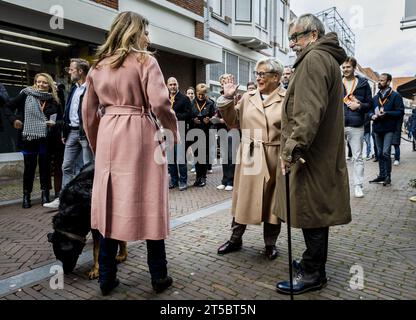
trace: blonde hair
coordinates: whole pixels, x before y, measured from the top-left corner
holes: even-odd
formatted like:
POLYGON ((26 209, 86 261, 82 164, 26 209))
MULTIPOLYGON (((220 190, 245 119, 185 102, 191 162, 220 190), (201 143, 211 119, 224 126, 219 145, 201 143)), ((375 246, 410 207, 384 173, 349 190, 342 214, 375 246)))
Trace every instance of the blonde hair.
POLYGON ((34 83, 33 88, 35 88, 37 91, 37 86, 36 84, 38 77, 42 76, 42 77, 46 78, 49 86, 49 90, 48 92, 52 94, 54 100, 58 103, 60 103, 57 93, 56 86, 55 88, 55 83, 53 79, 49 74, 45 73, 39 73, 35 75, 34 79, 34 83))
POLYGON ((199 83, 196 87, 196 92, 194 93, 199 94, 197 93, 206 94, 208 91, 208 86, 204 83, 199 83))
POLYGON ((93 68, 96 68, 98 63, 105 58, 112 56, 110 64, 111 68, 119 68, 123 63, 128 54, 132 51, 140 53, 139 61, 143 62, 146 57, 150 54, 146 48, 139 48, 139 41, 144 34, 149 23, 148 20, 139 14, 129 11, 118 13, 111 26, 106 41, 97 49, 96 58, 94 61, 93 68))

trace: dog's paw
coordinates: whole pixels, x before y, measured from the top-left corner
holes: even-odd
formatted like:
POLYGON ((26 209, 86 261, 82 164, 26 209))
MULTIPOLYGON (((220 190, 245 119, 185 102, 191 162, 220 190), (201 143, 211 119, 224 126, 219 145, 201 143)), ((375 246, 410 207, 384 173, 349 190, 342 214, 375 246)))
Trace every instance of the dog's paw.
POLYGON ((116 256, 116 260, 118 264, 119 263, 123 262, 127 260, 127 253, 120 253, 116 256))
POLYGON ((89 279, 91 280, 96 279, 99 277, 99 269, 95 267, 93 267, 87 274, 89 279))

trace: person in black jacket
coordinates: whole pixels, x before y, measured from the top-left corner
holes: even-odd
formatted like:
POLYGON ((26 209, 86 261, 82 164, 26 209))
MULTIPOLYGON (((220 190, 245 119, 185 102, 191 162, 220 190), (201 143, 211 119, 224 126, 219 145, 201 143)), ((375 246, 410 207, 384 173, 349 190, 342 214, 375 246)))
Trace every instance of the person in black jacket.
POLYGON ((355 74, 357 63, 356 59, 352 57, 347 57, 346 61, 342 65, 344 92, 344 101, 345 137, 347 142, 351 147, 353 162, 354 195, 358 198, 362 198, 364 195, 362 190, 364 177, 364 164, 362 156, 364 133, 365 114, 370 110, 372 99, 371 89, 367 80, 356 75, 355 74))
POLYGON ((193 101, 192 104, 191 124, 193 129, 199 129, 196 136, 204 137, 206 141, 200 141, 194 144, 195 150, 193 147, 196 162, 195 166, 196 170, 196 180, 193 186, 202 187, 206 186, 206 176, 208 168, 209 158, 209 144, 210 146, 209 131, 211 124, 210 120, 215 114, 216 110, 214 102, 206 96, 208 89, 208 85, 201 83, 196 86, 196 97, 193 101))
POLYGON ((59 102, 53 80, 49 74, 43 73, 38 73, 34 79, 34 86, 25 88, 14 98, 9 101, 6 105, 6 116, 14 127, 19 130, 18 143, 24 157, 23 198, 22 208, 31 208, 31 194, 33 187, 37 163, 39 162, 40 183, 42 192, 41 199, 42 204, 49 202, 50 178, 50 169, 49 154, 52 142, 56 139, 55 135, 59 135, 59 131, 54 129, 56 123, 62 115, 59 114, 59 102))
POLYGON ((178 186, 180 191, 183 191, 187 189, 187 174, 186 151, 187 147, 186 138, 186 134, 189 129, 189 124, 191 117, 191 103, 188 97, 179 91, 179 85, 177 79, 171 76, 167 81, 167 86, 170 94, 171 106, 175 113, 178 120, 178 126, 180 134, 181 143, 175 145, 173 151, 174 153, 169 161, 168 169, 170 176, 169 188, 172 189, 178 186))
POLYGON ((379 92, 373 98, 373 107, 369 114, 373 121, 373 129, 376 140, 377 150, 378 150, 379 174, 376 178, 370 181, 370 183, 381 183, 386 186, 391 184, 391 169, 392 165, 391 160, 391 148, 393 136, 397 128, 397 122, 403 117, 404 111, 404 107, 403 100, 399 93, 393 90, 390 86, 392 78, 390 74, 384 73, 380 75, 378 83, 379 92))
MULTIPOLYGON (((0 83, 0 109, 3 109, 4 105, 9 101, 9 96, 6 89, 2 83, 0 83)), ((2 119, 1 116, 1 112, 0 115, 0 132, 4 130, 3 127, 2 119)))

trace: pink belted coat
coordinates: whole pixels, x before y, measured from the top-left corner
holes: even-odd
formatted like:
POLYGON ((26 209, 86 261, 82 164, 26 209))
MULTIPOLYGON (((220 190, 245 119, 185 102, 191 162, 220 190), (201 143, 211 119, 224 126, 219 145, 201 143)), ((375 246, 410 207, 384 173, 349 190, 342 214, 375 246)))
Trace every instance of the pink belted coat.
POLYGON ((99 230, 102 235, 109 238, 126 241, 132 241, 146 239, 156 240, 165 239, 169 233, 168 177, 165 153, 159 141, 155 136, 158 128, 151 111, 165 130, 169 129, 177 137, 177 118, 171 109, 167 90, 161 70, 155 58, 149 55, 144 62, 139 62, 136 53, 130 53, 120 68, 112 69, 109 64, 109 57, 103 60, 87 75, 87 89, 82 106, 83 126, 95 156, 95 171, 92 195, 91 214, 91 227, 99 230))

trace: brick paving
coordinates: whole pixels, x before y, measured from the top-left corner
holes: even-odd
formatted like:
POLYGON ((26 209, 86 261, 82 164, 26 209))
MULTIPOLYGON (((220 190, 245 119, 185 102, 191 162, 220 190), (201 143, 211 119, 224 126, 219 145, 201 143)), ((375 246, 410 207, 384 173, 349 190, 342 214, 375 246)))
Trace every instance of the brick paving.
MULTIPOLYGON (((0 296, 2 300, 34 299, 39 300, 97 299, 178 300, 210 299, 243 300, 285 300, 289 298, 276 293, 274 289, 276 281, 286 279, 288 274, 286 225, 283 225, 278 241, 280 256, 274 261, 267 261, 262 254, 263 244, 262 228, 258 226, 248 226, 241 251, 218 257, 215 250, 230 236, 230 219, 229 209, 216 210, 212 206, 213 214, 179 226, 173 230, 171 236, 166 242, 170 274, 174 279, 173 287, 158 295, 153 293, 146 262, 146 247, 144 241, 130 244, 128 260, 119 265, 120 286, 108 297, 101 297, 97 281, 89 281, 85 274, 91 266, 90 262, 80 266, 71 274, 65 277, 64 290, 51 290, 49 283, 49 278, 0 296)), ((416 178, 416 152, 412 152, 410 144, 403 142, 402 147, 402 160, 400 166, 393 168, 391 188, 365 183, 365 197, 361 199, 351 198, 353 220, 349 225, 330 228, 329 252, 327 267, 328 285, 325 289, 295 297, 302 300, 389 299, 416 300, 416 204, 408 200, 416 191, 408 186, 409 179, 416 178), (351 269, 354 265, 363 268, 364 289, 354 289, 350 288, 350 281, 354 274, 351 269)), ((46 239, 46 235, 51 229, 50 219, 53 214, 37 205, 30 210, 22 210, 19 205, 0 207, 0 281, 9 277, 54 261, 52 250, 46 239)), ((210 205, 214 205, 229 198, 231 194, 214 189, 220 178, 220 169, 216 168, 206 188, 189 188, 185 193, 175 190, 170 193, 172 217, 178 218, 210 205)), ((293 257, 298 259, 305 247, 301 230, 293 229, 292 234, 293 257)), ((365 164, 365 182, 377 175, 378 165, 368 160, 365 164)))

